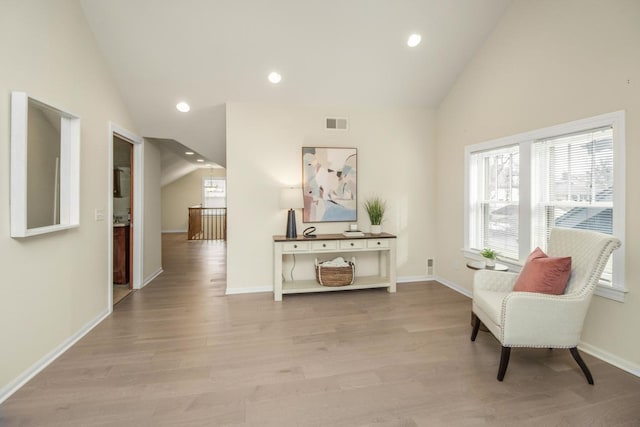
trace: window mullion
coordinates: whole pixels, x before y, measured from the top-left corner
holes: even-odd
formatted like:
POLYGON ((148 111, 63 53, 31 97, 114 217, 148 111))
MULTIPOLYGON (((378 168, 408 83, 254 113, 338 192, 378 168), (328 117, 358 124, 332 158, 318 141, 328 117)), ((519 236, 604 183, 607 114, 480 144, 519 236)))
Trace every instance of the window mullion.
POLYGON ((528 255, 531 250, 533 208, 532 197, 532 170, 531 166, 532 154, 532 145, 531 141, 525 141, 520 143, 519 151, 520 159, 520 180, 519 223, 518 258, 523 261, 528 255))

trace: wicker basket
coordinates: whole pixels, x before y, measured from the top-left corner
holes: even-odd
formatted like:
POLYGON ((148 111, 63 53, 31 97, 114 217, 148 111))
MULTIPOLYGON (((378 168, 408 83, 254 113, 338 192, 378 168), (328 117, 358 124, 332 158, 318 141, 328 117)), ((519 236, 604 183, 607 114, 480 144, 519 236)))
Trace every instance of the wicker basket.
POLYGON ((348 266, 340 267, 329 267, 323 266, 316 258, 315 263, 316 279, 321 286, 334 287, 345 286, 353 284, 355 273, 355 258, 352 258, 348 266))

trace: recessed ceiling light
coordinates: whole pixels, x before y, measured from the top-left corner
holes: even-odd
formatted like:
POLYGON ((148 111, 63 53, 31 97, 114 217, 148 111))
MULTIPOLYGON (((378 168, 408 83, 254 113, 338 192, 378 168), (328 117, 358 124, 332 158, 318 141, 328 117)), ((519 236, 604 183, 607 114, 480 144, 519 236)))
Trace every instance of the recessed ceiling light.
POLYGON ((275 84, 279 83, 281 81, 282 77, 280 74, 274 71, 275 72, 271 72, 268 76, 269 81, 275 84))
POLYGON ((176 105, 176 109, 181 112, 186 112, 190 111, 190 105, 185 102, 180 102, 176 105))
POLYGON ((195 153, 191 151, 187 151, 186 150, 185 155, 190 155, 188 156, 193 155, 195 154, 195 153))
POLYGON ((410 47, 414 47, 421 43, 421 35, 419 34, 411 34, 407 41, 407 45, 410 47))
POLYGON ((202 159, 197 159, 197 162, 204 162, 204 160, 202 159))

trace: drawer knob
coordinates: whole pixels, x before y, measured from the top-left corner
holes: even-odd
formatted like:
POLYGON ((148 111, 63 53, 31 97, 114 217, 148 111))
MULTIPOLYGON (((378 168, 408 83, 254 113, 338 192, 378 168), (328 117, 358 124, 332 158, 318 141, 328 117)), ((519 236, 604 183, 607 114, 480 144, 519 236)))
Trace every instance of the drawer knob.
POLYGON ((381 245, 381 242, 379 241, 378 240, 377 245, 381 245))
POLYGON ((354 243, 350 243, 351 246, 354 246, 354 243))
POLYGON ((326 247, 326 244, 323 243, 322 247, 326 247))
POLYGON ((294 248, 297 248, 298 247, 297 244, 294 244, 294 248))

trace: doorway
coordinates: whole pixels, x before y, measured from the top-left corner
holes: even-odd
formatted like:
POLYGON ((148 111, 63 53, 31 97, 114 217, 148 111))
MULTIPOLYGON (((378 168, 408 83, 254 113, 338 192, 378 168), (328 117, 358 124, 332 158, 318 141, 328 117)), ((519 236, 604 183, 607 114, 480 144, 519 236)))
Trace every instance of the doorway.
POLYGON ((109 185, 108 245, 109 249, 108 264, 108 301, 110 310, 132 292, 142 287, 142 232, 143 228, 142 219, 142 189, 143 139, 110 122, 109 139, 109 172, 110 176, 109 185))
POLYGON ((133 290, 132 271, 132 261, 133 236, 131 229, 134 217, 133 202, 134 192, 132 168, 133 164, 133 144, 114 133, 113 140, 113 241, 113 305, 117 304, 133 290))

